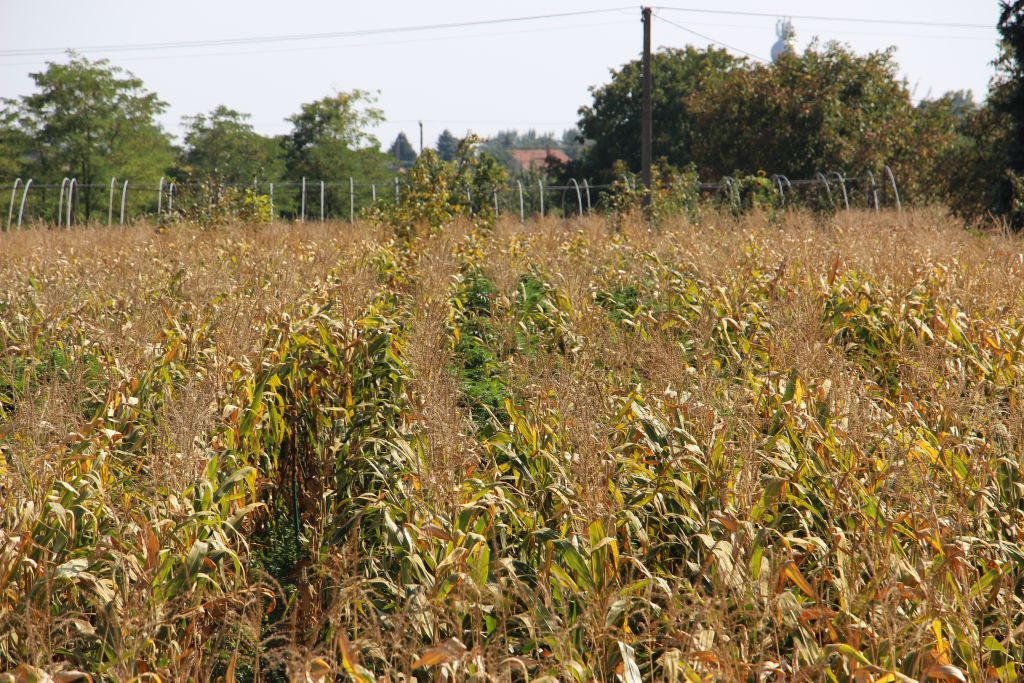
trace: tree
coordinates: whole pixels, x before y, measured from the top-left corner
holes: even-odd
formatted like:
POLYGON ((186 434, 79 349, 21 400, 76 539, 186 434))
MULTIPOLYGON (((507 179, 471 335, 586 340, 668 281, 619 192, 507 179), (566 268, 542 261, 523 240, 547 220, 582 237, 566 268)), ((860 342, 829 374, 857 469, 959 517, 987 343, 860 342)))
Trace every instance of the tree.
MULTIPOLYGON (((704 50, 688 47, 684 49, 662 49, 652 55, 652 113, 654 132, 653 146, 656 157, 666 157, 671 163, 682 166, 693 160, 692 148, 700 132, 695 126, 692 110, 695 94, 701 94, 715 81, 723 79, 733 70, 745 68, 746 61, 732 56, 725 50, 711 48, 704 50)), ((611 170, 617 161, 624 162, 629 169, 640 169, 641 97, 641 60, 634 60, 611 72, 611 81, 603 86, 590 88, 593 103, 579 110, 579 129, 583 138, 592 142, 581 162, 581 176, 611 180, 611 170)))
POLYGON ((156 187, 158 179, 173 161, 173 149, 169 138, 156 121, 156 117, 166 109, 166 103, 144 88, 141 80, 105 60, 91 61, 70 51, 67 64, 48 63, 46 71, 31 74, 38 92, 6 103, 15 109, 18 129, 33 141, 33 158, 25 171, 38 180, 58 183, 63 176, 77 177, 78 192, 87 220, 101 204, 105 206, 107 181, 113 176, 130 179, 133 184, 156 187))
POLYGON ((1005 170, 994 209, 1000 214, 1007 216, 1013 226, 1018 229, 1024 227, 1024 0, 1001 0, 998 27, 1001 37, 1000 56, 996 63, 997 76, 991 88, 990 101, 994 117, 1001 119, 1007 124, 1003 161, 1005 170))
POLYGON ((21 174, 30 161, 31 139, 17 124, 17 112, 10 108, 6 108, 0 112, 0 182, 12 181, 21 174))
POLYGON ((414 149, 407 138, 404 132, 400 132, 391 146, 388 151, 388 155, 393 158, 401 165, 410 164, 416 161, 417 155, 414 149))
MULTIPOLYGON (((378 141, 367 129, 384 119, 382 112, 373 106, 374 98, 366 91, 355 90, 335 94, 301 106, 300 112, 288 119, 294 127, 284 140, 287 172, 293 182, 299 183, 303 177, 315 182, 321 181, 343 183, 351 176, 357 184, 381 181, 391 176, 389 157, 380 150, 378 141)), ((327 206, 348 206, 348 188, 343 190, 327 189, 326 194, 327 206)), ((278 204, 283 209, 291 208, 284 197, 278 204)))
POLYGON ((278 140, 259 135, 248 122, 250 116, 223 106, 219 106, 207 115, 201 114, 185 118, 186 130, 184 138, 186 147, 182 159, 186 171, 199 178, 213 178, 222 183, 235 184, 249 184, 255 179, 274 180, 284 176, 283 150, 278 140))
POLYGON ((898 78, 898 67, 889 50, 859 55, 834 42, 820 49, 814 44, 801 55, 783 54, 775 63, 751 65, 708 83, 704 91, 688 98, 694 124, 700 133, 692 145, 693 157, 701 176, 720 177, 737 171, 746 174, 779 172, 797 178, 813 177, 816 172, 841 171, 850 175, 891 165, 905 183, 922 163, 913 140, 915 114, 906 83, 898 78))
POLYGON ((454 160, 459 144, 459 140, 446 128, 439 136, 435 146, 439 157, 442 161, 450 161, 454 160))

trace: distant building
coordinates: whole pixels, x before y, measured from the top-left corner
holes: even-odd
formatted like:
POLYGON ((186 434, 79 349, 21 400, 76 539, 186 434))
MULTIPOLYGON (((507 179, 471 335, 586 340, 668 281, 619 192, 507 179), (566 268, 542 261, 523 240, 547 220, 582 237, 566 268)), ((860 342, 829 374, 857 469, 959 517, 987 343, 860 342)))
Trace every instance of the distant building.
POLYGON ((520 166, 522 170, 527 171, 542 169, 547 165, 547 161, 549 157, 560 163, 566 164, 570 162, 568 155, 563 150, 556 148, 551 149, 517 149, 509 150, 509 153, 513 160, 520 166))

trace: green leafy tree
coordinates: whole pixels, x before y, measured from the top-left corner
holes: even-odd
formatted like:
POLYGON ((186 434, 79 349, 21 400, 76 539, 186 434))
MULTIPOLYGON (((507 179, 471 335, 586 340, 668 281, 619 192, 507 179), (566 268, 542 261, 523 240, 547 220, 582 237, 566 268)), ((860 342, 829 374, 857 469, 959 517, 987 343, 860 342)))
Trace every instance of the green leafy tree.
POLYGON ((416 161, 417 155, 415 150, 412 146, 404 132, 400 132, 388 150, 388 155, 396 160, 399 165, 411 164, 416 161))
POLYGON ((186 130, 184 138, 185 148, 182 160, 185 171, 194 177, 202 179, 211 178, 221 183, 234 184, 252 183, 254 179, 273 181, 282 177, 285 172, 283 150, 278 140, 257 134, 249 122, 250 116, 220 105, 207 115, 201 114, 185 118, 186 130))
POLYGON ((166 109, 166 104, 144 87, 140 79, 105 60, 93 61, 70 52, 68 62, 61 64, 50 62, 44 71, 31 74, 37 92, 6 103, 16 111, 17 128, 32 141, 32 158, 24 170, 38 181, 57 182, 64 176, 77 177, 79 202, 87 220, 107 201, 106 184, 111 177, 127 178, 137 187, 154 187, 153 199, 138 197, 135 204, 155 203, 155 190, 159 178, 173 162, 174 154, 170 140, 155 118, 166 109))
POLYGON ((6 108, 0 112, 0 182, 12 181, 20 175, 30 162, 31 138, 17 125, 17 112, 10 108, 6 108))
POLYGON ((440 159, 444 161, 451 161, 455 159, 459 144, 459 140, 446 128, 439 136, 435 146, 440 159))
MULTIPOLYGON (((339 93, 302 105, 299 112, 288 119, 294 127, 284 140, 288 177, 297 184, 304 177, 313 182, 344 183, 351 176, 357 184, 383 181, 391 176, 391 158, 380 150, 379 141, 367 130, 383 120, 383 113, 373 105, 375 101, 371 94, 361 90, 339 93)), ((348 188, 332 187, 326 191, 328 206, 348 206, 348 188)), ((278 206, 295 211, 298 200, 290 208, 283 198, 278 206)))
POLYGON ((1000 57, 997 61, 997 75, 991 89, 990 100, 993 116, 1001 124, 1005 124, 1005 136, 1004 156, 994 158, 993 163, 1003 162, 1004 176, 1000 181, 994 208, 996 212, 1007 217, 1013 226, 1018 229, 1024 227, 1024 0, 1003 0, 1000 4, 1000 15, 998 27, 1001 37, 1000 57))
MULTIPOLYGON (((666 157, 672 164, 682 167, 694 159, 693 147, 699 137, 706 132, 700 129, 694 118, 695 95, 701 95, 714 83, 722 80, 732 71, 745 68, 747 61, 734 57, 724 50, 713 48, 705 50, 688 47, 684 49, 666 48, 652 54, 652 90, 653 148, 656 157, 666 157)), ((611 72, 610 83, 589 89, 594 102, 579 109, 579 130, 582 137, 591 142, 580 164, 579 176, 613 181, 611 169, 616 161, 623 161, 629 169, 640 170, 640 154, 642 73, 640 60, 634 60, 611 72)))
POLYGON ((785 173, 791 177, 812 177, 816 172, 837 170, 851 174, 888 165, 899 166, 899 176, 905 181, 919 160, 913 144, 914 110, 906 84, 897 77, 898 69, 890 49, 861 56, 834 42, 820 49, 814 44, 801 55, 784 54, 773 64, 757 64, 731 71, 726 77, 708 83, 705 90, 688 97, 695 126, 701 133, 693 143, 693 157, 701 176, 719 177, 739 172, 752 175, 760 171, 785 173))

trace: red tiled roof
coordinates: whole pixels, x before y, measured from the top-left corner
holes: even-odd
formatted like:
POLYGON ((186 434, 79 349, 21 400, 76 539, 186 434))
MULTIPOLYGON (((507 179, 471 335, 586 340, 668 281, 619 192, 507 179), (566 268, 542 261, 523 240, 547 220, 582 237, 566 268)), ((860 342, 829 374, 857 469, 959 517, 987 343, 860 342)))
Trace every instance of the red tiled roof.
POLYGON ((555 148, 553 149, 525 149, 511 150, 511 155, 520 165, 524 170, 528 170, 545 165, 548 157, 552 157, 562 163, 568 163, 571 159, 560 149, 555 148))

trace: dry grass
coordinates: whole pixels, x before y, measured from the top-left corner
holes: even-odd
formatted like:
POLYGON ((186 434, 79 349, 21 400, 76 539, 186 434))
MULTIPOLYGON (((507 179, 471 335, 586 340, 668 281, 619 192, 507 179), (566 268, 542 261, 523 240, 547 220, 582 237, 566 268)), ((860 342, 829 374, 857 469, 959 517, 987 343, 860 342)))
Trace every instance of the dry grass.
POLYGON ((651 230, 640 220, 505 221, 486 231, 463 222, 401 244, 366 226, 241 227, 217 232, 84 231, 0 235, 0 349, 6 400, 0 420, 0 494, 11 500, 0 527, 0 662, 89 669, 102 678, 128 678, 151 670, 166 678, 421 680, 818 680, 1013 680, 1022 662, 1024 382, 1024 243, 1017 237, 971 234, 936 209, 894 213, 704 215, 651 230), (63 486, 84 487, 109 462, 90 513, 103 516, 102 533, 49 533, 60 525, 49 504, 73 506, 63 486), (124 628, 111 654, 74 629, 124 628), (174 642, 146 645, 159 632, 174 642))

